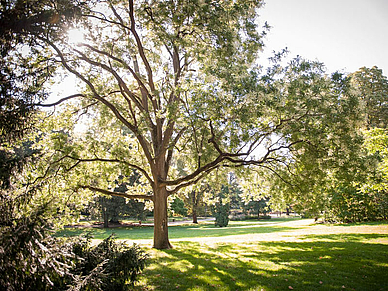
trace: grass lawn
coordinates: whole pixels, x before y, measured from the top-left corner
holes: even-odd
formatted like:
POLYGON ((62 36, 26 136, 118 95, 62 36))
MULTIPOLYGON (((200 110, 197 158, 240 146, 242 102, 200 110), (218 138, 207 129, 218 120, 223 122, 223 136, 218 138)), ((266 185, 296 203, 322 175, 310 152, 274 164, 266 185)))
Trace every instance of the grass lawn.
MULTIPOLYGON (((189 225, 173 226, 169 228, 171 241, 174 246, 171 250, 155 250, 151 248, 153 231, 152 227, 116 229, 108 230, 92 229, 96 239, 102 239, 114 231, 118 238, 140 243, 150 255, 149 262, 134 290, 284 290, 388 290, 388 222, 382 223, 342 225, 334 226, 314 225, 311 220, 290 220, 274 219, 267 221, 253 221, 233 222, 226 228, 217 228, 211 223, 201 224, 197 226, 189 225)), ((65 230, 61 235, 77 235, 81 230, 65 230)))

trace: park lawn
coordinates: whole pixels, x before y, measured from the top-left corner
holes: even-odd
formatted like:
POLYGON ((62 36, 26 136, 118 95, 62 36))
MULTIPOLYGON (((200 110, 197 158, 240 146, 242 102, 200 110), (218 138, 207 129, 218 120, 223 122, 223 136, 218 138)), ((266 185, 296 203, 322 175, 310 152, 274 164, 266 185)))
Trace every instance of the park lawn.
MULTIPOLYGON (((224 228, 220 228, 215 226, 213 221, 202 222, 198 224, 194 224, 190 223, 174 225, 169 225, 169 238, 173 240, 175 239, 190 238, 213 237, 222 237, 234 235, 242 235, 260 233, 264 233, 264 234, 294 229, 295 227, 286 226, 282 225, 291 221, 296 221, 300 220, 291 218, 285 219, 280 218, 271 220, 263 221, 250 220, 246 221, 230 221, 229 226, 224 228)), ((83 234, 90 233, 95 240, 102 240, 113 233, 118 240, 125 240, 138 243, 140 240, 143 245, 146 240, 152 241, 153 237, 153 227, 148 226, 142 225, 144 226, 105 228, 86 228, 82 227, 78 228, 66 228, 58 233, 59 236, 77 236, 83 234)))
MULTIPOLYGON (((388 222, 380 223, 332 226, 322 225, 310 225, 311 221, 302 220, 289 222, 271 220, 266 222, 232 222, 229 227, 220 229, 210 224, 174 226, 170 228, 170 235, 174 248, 169 250, 157 250, 150 248, 148 233, 152 228, 116 231, 120 239, 133 239, 135 233, 139 233, 139 242, 150 255, 149 263, 141 275, 134 289, 139 290, 281 290, 388 290, 388 222)), ((97 236, 103 236, 98 231, 97 236)))

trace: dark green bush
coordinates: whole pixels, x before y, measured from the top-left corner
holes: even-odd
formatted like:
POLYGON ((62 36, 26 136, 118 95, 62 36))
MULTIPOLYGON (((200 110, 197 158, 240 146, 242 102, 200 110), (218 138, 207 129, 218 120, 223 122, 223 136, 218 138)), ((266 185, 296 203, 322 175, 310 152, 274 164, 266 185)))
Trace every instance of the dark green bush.
POLYGON ((224 227, 225 227, 228 225, 229 221, 229 213, 230 207, 229 203, 225 204, 223 204, 219 202, 218 201, 215 205, 214 210, 213 212, 216 220, 215 221, 215 226, 224 227))
MULTIPOLYGON (((72 282, 72 277, 71 270, 73 266, 74 255, 71 251, 71 247, 69 243, 51 236, 48 232, 46 222, 42 218, 42 214, 45 210, 42 207, 32 214, 6 221, 1 219, 0 230, 0 290, 14 291, 29 290, 65 290, 67 285, 72 282)), ((2 200, 2 207, 1 218, 3 218, 6 211, 4 198, 2 200)))
POLYGON ((115 242, 112 234, 96 246, 90 246, 90 238, 88 237, 80 240, 73 245, 73 251, 77 257, 75 271, 76 274, 87 274, 87 281, 84 277, 78 279, 82 286, 81 290, 96 290, 97 287, 104 291, 117 290, 126 290, 133 285, 137 278, 137 276, 144 268, 148 255, 135 244, 130 247, 122 243, 115 242))
POLYGON ((0 290, 14 291, 33 290, 75 290, 79 291, 88 290, 128 290, 135 282, 138 274, 144 269, 147 256, 136 244, 131 247, 115 242, 111 236, 95 246, 91 246, 89 238, 64 239, 53 237, 44 214, 47 210, 47 205, 41 206, 31 213, 22 215, 17 219, 14 210, 18 208, 13 206, 12 199, 0 194, 0 290))

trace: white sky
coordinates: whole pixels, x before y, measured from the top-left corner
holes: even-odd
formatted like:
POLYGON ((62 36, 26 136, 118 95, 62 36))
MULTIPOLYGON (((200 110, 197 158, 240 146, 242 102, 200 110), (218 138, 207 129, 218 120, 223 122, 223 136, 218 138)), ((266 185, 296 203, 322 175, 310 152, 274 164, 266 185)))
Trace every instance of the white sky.
MULTIPOLYGON (((272 28, 267 37, 265 55, 273 50, 279 51, 287 47, 292 58, 298 55, 311 60, 317 60, 325 64, 329 72, 339 70, 350 73, 355 71, 364 66, 371 67, 375 65, 383 70, 384 75, 388 76, 388 0, 265 0, 266 4, 259 12, 261 23, 267 22, 272 28)), ((268 65, 265 61, 262 65, 268 65)))
MULTIPOLYGON (((317 60, 325 64, 329 73, 338 70, 349 73, 353 72, 364 66, 371 67, 375 65, 383 70, 384 75, 388 76, 388 0, 266 0, 265 6, 259 10, 261 25, 266 21, 272 27, 265 42, 266 46, 260 63, 265 67, 269 65, 267 59, 273 51, 281 51, 286 46, 290 52, 290 58, 298 55, 311 60, 317 60)), ((77 92, 74 82, 74 78, 68 78, 63 83, 51 88, 54 94, 50 95, 50 100, 58 100, 60 96, 67 96, 77 92)))

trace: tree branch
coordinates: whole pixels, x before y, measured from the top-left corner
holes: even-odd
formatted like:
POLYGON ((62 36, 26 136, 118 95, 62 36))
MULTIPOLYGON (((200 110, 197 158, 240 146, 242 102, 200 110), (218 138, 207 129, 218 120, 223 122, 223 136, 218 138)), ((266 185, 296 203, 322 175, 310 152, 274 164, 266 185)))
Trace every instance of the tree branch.
POLYGON ((86 189, 104 194, 112 196, 122 197, 130 199, 138 199, 153 200, 153 195, 139 195, 133 194, 135 195, 119 192, 111 191, 95 187, 91 186, 84 185, 80 185, 77 187, 84 189, 86 189))
POLYGON ((122 115, 116 107, 110 102, 98 94, 93 84, 88 80, 80 73, 74 69, 70 67, 61 51, 54 43, 49 40, 45 38, 40 37, 36 36, 43 41, 47 43, 55 50, 59 57, 62 63, 67 70, 76 76, 85 83, 89 87, 93 94, 93 98, 99 101, 108 107, 116 117, 120 121, 133 132, 140 143, 147 159, 151 166, 153 164, 153 160, 149 147, 148 149, 148 144, 143 136, 139 132, 137 127, 132 124, 126 119, 122 115))
POLYGON ((102 162, 121 163, 138 170, 146 177, 153 187, 153 181, 147 172, 147 171, 140 167, 134 164, 124 161, 116 159, 109 159, 97 158, 83 159, 67 155, 62 158, 69 158, 76 161, 81 162, 102 162))
POLYGON ((144 49, 139 36, 137 33, 135 26, 134 9, 134 2, 135 1, 131 0, 129 2, 129 7, 131 23, 130 29, 135 38, 138 48, 139 53, 141 57, 146 68, 147 73, 148 77, 148 81, 152 92, 156 91, 155 90, 154 82, 153 81, 152 70, 148 61, 144 53, 144 49))
POLYGON ((41 107, 50 107, 58 105, 68 100, 78 97, 85 97, 85 95, 83 94, 75 94, 73 95, 72 95, 65 97, 54 103, 49 104, 45 104, 39 103, 34 105, 41 107))

